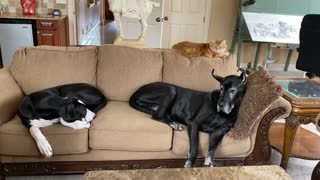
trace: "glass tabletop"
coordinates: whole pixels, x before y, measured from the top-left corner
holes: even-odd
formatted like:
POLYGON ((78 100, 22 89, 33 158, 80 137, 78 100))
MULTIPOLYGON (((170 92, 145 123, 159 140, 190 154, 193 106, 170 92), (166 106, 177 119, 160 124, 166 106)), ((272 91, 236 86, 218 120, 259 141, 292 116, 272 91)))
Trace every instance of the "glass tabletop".
POLYGON ((287 92, 289 94, 297 98, 320 98, 320 85, 315 84, 307 80, 276 80, 276 82, 280 84, 282 86, 283 90, 287 92))

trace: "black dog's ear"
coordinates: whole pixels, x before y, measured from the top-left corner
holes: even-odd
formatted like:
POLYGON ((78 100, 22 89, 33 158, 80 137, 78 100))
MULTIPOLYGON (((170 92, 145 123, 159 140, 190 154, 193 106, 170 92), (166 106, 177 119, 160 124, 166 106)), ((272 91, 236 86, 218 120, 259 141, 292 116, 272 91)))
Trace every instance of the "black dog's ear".
POLYGON ((213 69, 211 74, 213 78, 214 78, 221 83, 222 82, 224 78, 214 74, 214 69, 213 69))
POLYGON ((241 71, 242 72, 240 76, 240 78, 244 84, 246 83, 247 79, 246 74, 246 70, 242 68, 240 68, 236 71, 241 71))
POLYGON ((73 103, 68 103, 68 102, 64 104, 60 107, 59 111, 59 115, 63 118, 62 119, 67 122, 74 119, 75 117, 74 110, 73 112, 74 108, 75 108, 73 103))

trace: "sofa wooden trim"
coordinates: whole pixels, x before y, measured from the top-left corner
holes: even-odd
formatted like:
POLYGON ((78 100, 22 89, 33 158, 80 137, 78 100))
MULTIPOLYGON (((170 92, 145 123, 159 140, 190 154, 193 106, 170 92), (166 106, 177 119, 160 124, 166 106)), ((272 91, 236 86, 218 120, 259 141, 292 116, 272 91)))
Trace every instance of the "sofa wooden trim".
POLYGON ((3 168, 1 162, 0 164, 0 180, 4 180, 5 178, 5 176, 3 172, 3 168))
MULTIPOLYGON (((65 174, 86 173, 84 172, 95 170, 113 170, 136 169, 165 168, 176 168, 183 167, 186 159, 160 159, 155 160, 136 160, 114 161, 92 161, 70 162, 58 162, 24 163, 6 163, 0 164, 0 180, 5 179, 5 176, 36 175, 42 175, 65 174)), ((215 164, 217 166, 230 166, 253 165, 270 165, 271 147, 268 136, 269 136, 269 130, 273 121, 282 115, 286 114, 287 110, 283 107, 278 107, 265 114, 259 125, 254 149, 251 154, 243 158, 230 158, 216 159, 215 164)), ((198 158, 195 166, 202 166, 204 159, 202 158, 198 158)))

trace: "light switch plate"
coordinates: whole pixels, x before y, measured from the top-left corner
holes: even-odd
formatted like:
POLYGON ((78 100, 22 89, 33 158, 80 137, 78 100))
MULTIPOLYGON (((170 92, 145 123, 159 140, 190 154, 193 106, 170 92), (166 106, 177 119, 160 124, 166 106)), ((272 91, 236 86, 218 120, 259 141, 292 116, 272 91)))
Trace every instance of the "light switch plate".
POLYGON ((63 4, 67 4, 67 0, 56 0, 56 3, 63 4))

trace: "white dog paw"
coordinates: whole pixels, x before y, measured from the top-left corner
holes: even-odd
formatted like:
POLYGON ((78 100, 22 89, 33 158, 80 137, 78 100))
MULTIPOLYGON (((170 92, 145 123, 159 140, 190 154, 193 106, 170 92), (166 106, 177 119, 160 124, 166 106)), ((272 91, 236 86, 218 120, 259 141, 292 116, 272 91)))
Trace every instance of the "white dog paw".
POLYGON ((86 123, 84 127, 84 128, 88 128, 86 129, 90 128, 91 124, 90 123, 86 123))
POLYGON ((75 121, 72 126, 72 128, 77 129, 79 129, 90 128, 91 124, 89 122, 83 121, 75 121))
POLYGON ((41 154, 47 158, 49 158, 53 155, 52 148, 48 141, 46 139, 42 139, 37 141, 37 146, 41 154))
POLYGON ((189 160, 188 159, 185 163, 184 168, 192 168, 193 166, 191 161, 189 160))
POLYGON ((204 162, 204 166, 207 167, 214 167, 212 162, 204 162))
POLYGON ((87 110, 87 114, 86 112, 85 120, 88 122, 90 122, 95 118, 96 114, 88 109, 87 110))
POLYGON ((178 131, 183 131, 184 130, 184 126, 181 124, 176 122, 173 122, 169 123, 169 126, 174 129, 178 131))
POLYGON ((77 120, 71 123, 69 123, 65 121, 61 118, 61 124, 67 127, 69 127, 75 129, 79 129, 90 128, 91 124, 88 122, 84 120, 85 121, 77 120))
POLYGON ((208 158, 205 158, 204 166, 207 167, 213 167, 213 163, 210 157, 206 157, 208 158))

